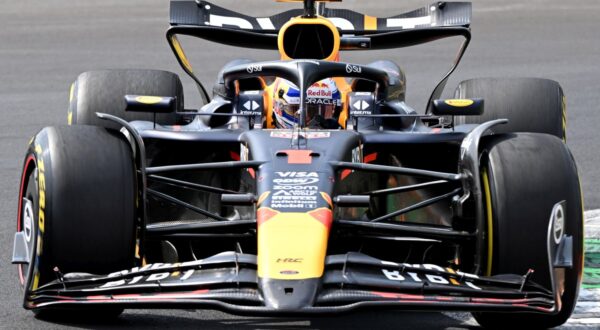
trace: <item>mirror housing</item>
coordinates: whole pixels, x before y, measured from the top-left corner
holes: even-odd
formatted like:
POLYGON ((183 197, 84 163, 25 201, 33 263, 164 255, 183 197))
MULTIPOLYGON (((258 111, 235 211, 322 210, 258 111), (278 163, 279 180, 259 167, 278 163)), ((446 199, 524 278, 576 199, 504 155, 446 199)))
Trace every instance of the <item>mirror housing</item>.
POLYGON ((482 115, 484 112, 484 100, 480 98, 475 98, 471 99, 438 99, 433 101, 433 107, 432 111, 433 115, 440 116, 471 116, 482 115))
POLYGON ((176 98, 174 97, 147 96, 141 95, 125 95, 126 107, 125 111, 132 112, 166 113, 172 113, 176 112, 177 106, 176 98))

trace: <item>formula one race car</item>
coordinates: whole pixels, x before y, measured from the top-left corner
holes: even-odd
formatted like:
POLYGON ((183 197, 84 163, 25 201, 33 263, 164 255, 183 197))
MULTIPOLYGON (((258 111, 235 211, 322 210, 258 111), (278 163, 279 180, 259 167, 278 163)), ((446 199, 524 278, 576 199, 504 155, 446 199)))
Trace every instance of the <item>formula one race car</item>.
POLYGON ((81 74, 71 87, 68 126, 43 128, 30 142, 23 168, 13 257, 24 289, 24 308, 50 314, 65 310, 94 310, 118 314, 125 308, 207 308, 248 315, 288 315, 345 312, 364 308, 472 311, 479 324, 492 327, 515 325, 549 327, 563 324, 574 310, 582 272, 583 209, 577 167, 565 143, 565 99, 559 83, 543 79, 476 79, 460 82, 453 99, 440 99, 442 90, 470 41, 471 4, 466 2, 440 2, 390 18, 372 17, 348 10, 326 8, 326 1, 304 0, 304 8, 261 18, 246 16, 200 0, 172 2, 167 39, 182 68, 196 81, 205 104, 198 110, 184 110, 182 84, 174 73, 152 70, 93 71, 81 74), (465 39, 449 72, 436 87, 423 111, 417 112, 405 103, 406 80, 402 69, 393 61, 381 60, 368 64, 341 63, 339 51, 389 49, 415 45, 449 37, 465 39), (211 96, 199 82, 178 40, 183 35, 246 48, 279 50, 280 60, 260 62, 240 58, 227 64, 219 74, 211 96))

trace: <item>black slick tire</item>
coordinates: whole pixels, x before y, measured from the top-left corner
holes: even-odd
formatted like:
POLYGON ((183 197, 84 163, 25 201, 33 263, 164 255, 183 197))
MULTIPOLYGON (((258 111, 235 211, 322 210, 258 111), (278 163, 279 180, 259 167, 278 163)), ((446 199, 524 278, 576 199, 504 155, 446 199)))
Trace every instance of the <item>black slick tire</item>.
POLYGON ((493 119, 505 118, 509 120, 508 124, 495 126, 492 130, 496 133, 530 132, 550 134, 566 141, 566 106, 564 94, 560 85, 555 81, 538 78, 479 78, 464 81, 459 84, 455 92, 455 98, 484 98, 484 114, 480 116, 455 116, 455 124, 479 124, 493 119))
POLYGON ((550 328, 563 324, 571 315, 576 303, 583 269, 583 214, 582 199, 576 165, 566 145, 559 138, 546 134, 521 133, 492 136, 483 140, 483 183, 485 195, 488 223, 492 223, 491 229, 492 249, 485 272, 490 274, 524 274, 530 269, 534 270, 531 280, 551 289, 546 249, 547 233, 552 210, 555 204, 562 201, 566 201, 565 235, 573 236, 573 268, 565 268, 565 289, 562 295, 562 310, 556 315, 529 313, 504 314, 500 313, 474 313, 475 319, 484 327, 506 329, 512 327, 535 328, 550 328))
MULTIPOLYGON (((96 116, 97 112, 105 113, 119 117, 128 121, 140 120, 147 121, 154 121, 154 113, 126 112, 125 95, 167 96, 176 98, 178 112, 183 110, 184 101, 182 84, 178 76, 171 72, 156 70, 145 70, 123 69, 121 70, 112 70, 90 71, 80 74, 71 87, 68 114, 68 124, 93 125, 116 129, 121 129, 118 124, 101 119, 96 116)), ((163 125, 173 125, 177 123, 177 116, 174 112, 165 114, 156 114, 157 123, 163 125)))
MULTIPOLYGON (((134 266, 135 248, 135 209, 136 188, 134 164, 130 145, 120 133, 94 126, 45 127, 34 137, 27 152, 20 195, 21 200, 19 214, 23 214, 24 205, 30 200, 33 211, 33 220, 27 225, 33 228, 33 249, 30 256, 31 266, 22 269, 24 279, 22 283, 27 292, 56 279, 55 269, 64 274, 72 272, 98 274, 107 274, 134 266)), ((25 228, 24 216, 19 216, 19 228, 25 228)), ((108 308, 109 315, 119 315, 114 308, 108 308)))

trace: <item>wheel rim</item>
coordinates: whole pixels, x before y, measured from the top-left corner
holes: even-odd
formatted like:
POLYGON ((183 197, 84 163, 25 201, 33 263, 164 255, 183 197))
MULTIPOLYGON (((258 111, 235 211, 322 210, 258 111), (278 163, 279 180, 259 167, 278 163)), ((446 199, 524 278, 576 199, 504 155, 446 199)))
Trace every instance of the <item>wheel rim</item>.
MULTIPOLYGON (((23 222, 23 231, 25 236, 27 248, 27 255, 29 260, 31 260, 32 254, 33 249, 34 251, 34 245, 35 225, 35 217, 33 209, 33 202, 27 198, 23 198, 23 212, 22 216, 23 222)), ((27 265, 23 265, 23 272, 27 273, 29 266, 27 265)))
POLYGON ((35 200, 37 192, 37 171, 34 169, 27 178, 27 181, 23 182, 25 190, 23 193, 20 205, 21 204, 19 224, 18 228, 23 232, 26 240, 27 256, 30 264, 19 264, 19 278, 22 286, 26 285, 26 280, 29 273, 29 268, 33 260, 33 255, 36 247, 37 235, 36 230, 37 226, 35 200))

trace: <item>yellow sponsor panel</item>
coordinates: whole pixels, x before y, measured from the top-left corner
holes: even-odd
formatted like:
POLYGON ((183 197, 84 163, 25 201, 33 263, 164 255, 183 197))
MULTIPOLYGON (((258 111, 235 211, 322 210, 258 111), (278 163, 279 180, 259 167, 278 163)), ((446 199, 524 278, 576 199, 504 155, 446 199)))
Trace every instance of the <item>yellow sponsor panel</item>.
POLYGON ((446 104, 455 107, 464 107, 471 106, 474 102, 473 100, 467 99, 449 99, 444 101, 446 104))
POLYGON ((324 223, 316 219, 307 213, 279 213, 260 225, 258 231, 258 276, 262 278, 293 280, 322 277, 328 239, 329 229, 324 223))

